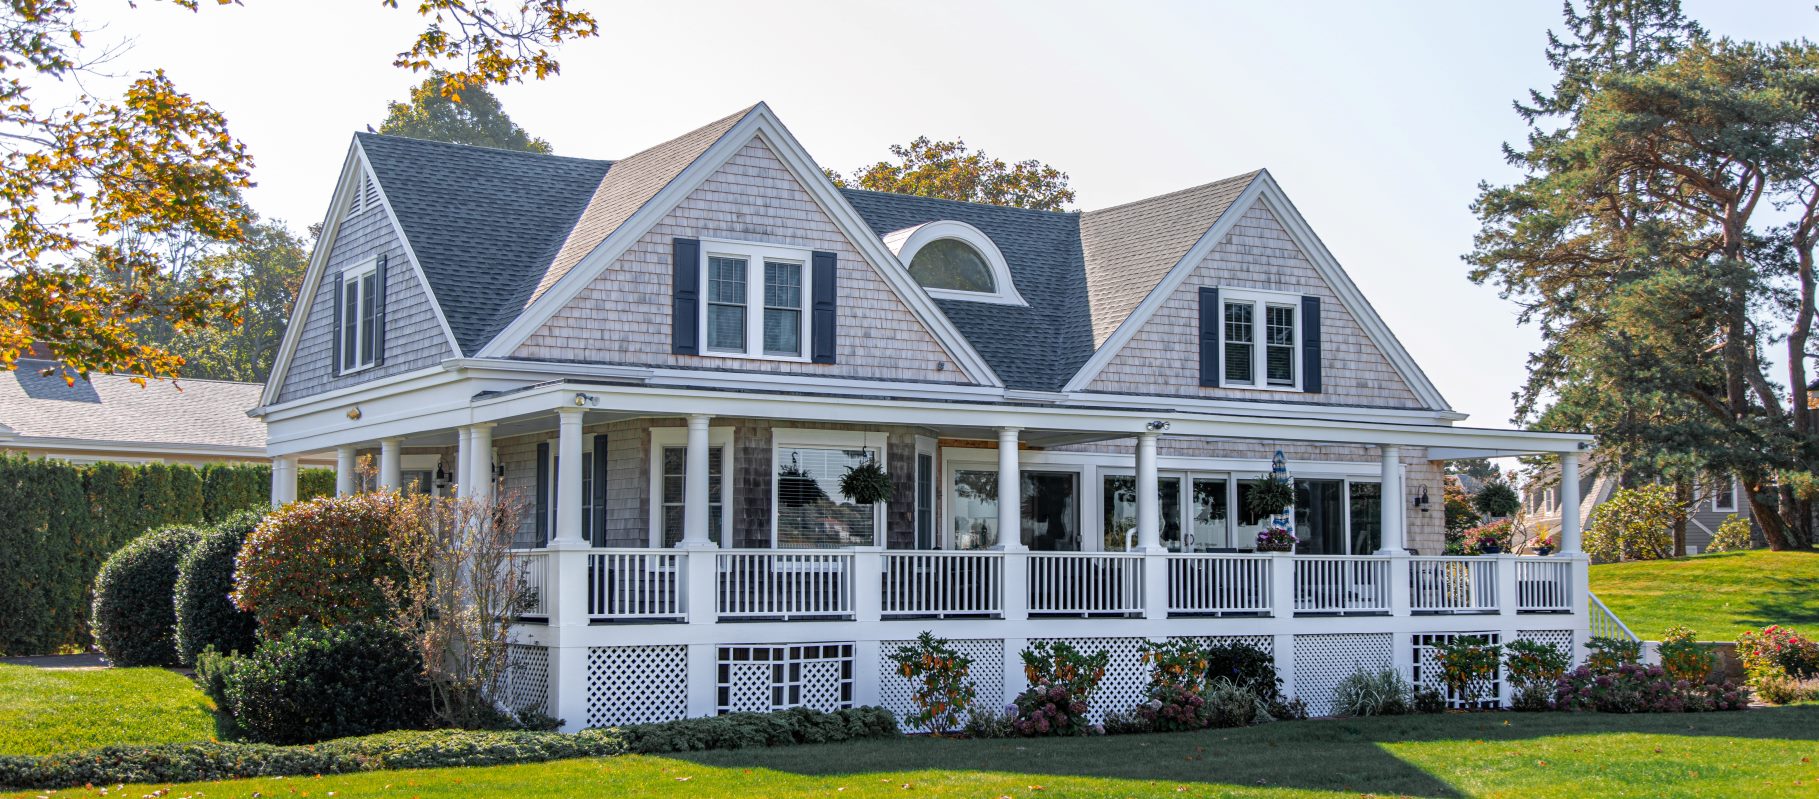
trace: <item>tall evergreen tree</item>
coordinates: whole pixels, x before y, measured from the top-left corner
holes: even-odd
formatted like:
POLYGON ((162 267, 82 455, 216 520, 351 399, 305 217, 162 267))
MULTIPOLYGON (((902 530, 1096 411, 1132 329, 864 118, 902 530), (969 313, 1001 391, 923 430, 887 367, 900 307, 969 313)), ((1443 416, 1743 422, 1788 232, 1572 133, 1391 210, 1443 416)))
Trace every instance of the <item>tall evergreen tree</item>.
POLYGON ((1545 346, 1531 357, 1529 379, 1518 395, 1518 420, 1589 429, 1599 435, 1605 464, 1629 476, 1688 484, 1702 475, 1738 475, 1765 536, 1777 549, 1811 543, 1809 498, 1796 495, 1819 451, 1806 415, 1806 345, 1813 323, 1811 258, 1815 183, 1819 182, 1814 110, 1819 107, 1814 45, 1804 42, 1770 46, 1711 39, 1670 0, 1591 0, 1583 13, 1567 4, 1567 36, 1550 35, 1548 56, 1561 79, 1517 108, 1532 127, 1525 150, 1506 147, 1507 158, 1526 175, 1512 186, 1483 185, 1474 207, 1482 226, 1468 260, 1473 281, 1494 283, 1523 306, 1522 320, 1539 325, 1545 346), (1789 344, 1782 376, 1764 351, 1780 339, 1789 344), (1778 226, 1766 210, 1777 205, 1794 211, 1795 222, 1778 226))
POLYGON ((530 135, 507 115, 497 97, 484 86, 469 87, 452 96, 445 89, 446 76, 442 73, 434 73, 412 90, 407 101, 389 103, 387 117, 378 129, 382 133, 436 141, 539 153, 551 153, 549 142, 530 135))

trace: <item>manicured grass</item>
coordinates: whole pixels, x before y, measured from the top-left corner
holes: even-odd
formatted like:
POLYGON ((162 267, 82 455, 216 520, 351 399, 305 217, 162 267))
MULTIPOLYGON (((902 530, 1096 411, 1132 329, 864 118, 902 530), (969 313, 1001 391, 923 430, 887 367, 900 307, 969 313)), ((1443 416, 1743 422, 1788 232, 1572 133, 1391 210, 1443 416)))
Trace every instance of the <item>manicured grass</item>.
MULTIPOLYGON (((501 767, 382 772, 315 778, 267 779, 175 786, 171 796, 246 797, 508 797, 626 796, 703 797, 1002 797, 1198 796, 1271 797, 1352 797, 1380 795, 1578 799, 1582 797, 1812 797, 1819 787, 1819 707, 1790 707, 1734 713, 1631 716, 1505 713, 1304 722, 1204 733, 1059 740, 965 741, 919 739, 696 754, 684 757, 620 757, 501 767)), ((108 796, 146 795, 160 786, 129 786, 108 796)), ((58 796, 100 796, 96 789, 58 791, 58 796)))
POLYGON ((0 664, 0 755, 39 755, 119 744, 169 743, 211 739, 215 733, 210 702, 187 677, 159 668, 102 669, 46 669, 0 664))
POLYGON ((1734 640, 1741 632, 1774 624, 1789 626, 1808 634, 1819 633, 1819 551, 1777 552, 1756 550, 1663 560, 1594 565, 1590 571, 1591 590, 1643 640, 1659 640, 1665 630, 1678 624, 1692 628, 1701 640, 1734 640))

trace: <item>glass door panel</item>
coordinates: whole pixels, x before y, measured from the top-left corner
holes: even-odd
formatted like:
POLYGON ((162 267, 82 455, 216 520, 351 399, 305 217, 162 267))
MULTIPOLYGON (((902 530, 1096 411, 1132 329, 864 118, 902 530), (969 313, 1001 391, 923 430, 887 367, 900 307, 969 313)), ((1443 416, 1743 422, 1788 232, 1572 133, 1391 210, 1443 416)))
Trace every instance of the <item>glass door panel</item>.
POLYGON ((1081 551, 1077 491, 1077 475, 1070 472, 1051 472, 1021 471, 1022 542, 1033 551, 1081 551))
POLYGON ((1349 485, 1351 554, 1371 554, 1381 548, 1381 485, 1376 483, 1353 482, 1349 485))
POLYGON ((1343 526, 1344 480, 1296 480, 1295 519, 1299 553, 1335 555, 1346 554, 1347 541, 1343 526))
MULTIPOLYGON (((1103 478, 1103 505, 1104 515, 1102 549, 1109 552, 1127 551, 1135 547, 1137 535, 1137 511, 1135 477, 1130 475, 1108 475, 1103 478)), ((1182 551, 1181 476, 1159 476, 1160 539, 1164 547, 1173 552, 1182 551)))
POLYGON ((1183 552, 1204 552, 1233 547, 1230 536, 1227 503, 1228 480, 1222 478, 1194 477, 1192 481, 1192 496, 1189 508, 1190 518, 1189 533, 1184 543, 1183 552))

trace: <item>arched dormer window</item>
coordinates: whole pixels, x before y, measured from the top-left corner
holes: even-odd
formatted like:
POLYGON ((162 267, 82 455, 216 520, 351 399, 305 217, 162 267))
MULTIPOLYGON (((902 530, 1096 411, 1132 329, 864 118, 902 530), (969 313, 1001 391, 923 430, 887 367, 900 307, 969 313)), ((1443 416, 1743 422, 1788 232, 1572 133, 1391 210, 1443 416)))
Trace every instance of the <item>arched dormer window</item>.
POLYGON ((911 276, 932 296, 936 298, 1019 305, 1027 304, 1017 292, 1003 255, 989 237, 972 225, 954 220, 940 220, 888 233, 883 240, 907 266, 911 276))

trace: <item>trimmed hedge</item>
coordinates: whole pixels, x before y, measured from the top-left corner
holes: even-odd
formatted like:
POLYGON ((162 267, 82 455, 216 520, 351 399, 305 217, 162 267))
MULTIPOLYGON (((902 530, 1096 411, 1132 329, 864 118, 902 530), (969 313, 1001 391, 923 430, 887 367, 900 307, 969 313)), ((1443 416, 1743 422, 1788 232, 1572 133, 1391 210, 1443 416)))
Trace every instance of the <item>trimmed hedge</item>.
POLYGON ((121 746, 46 756, 0 756, 0 787, 48 789, 124 783, 170 783, 256 777, 297 776, 391 769, 484 766, 625 754, 786 745, 895 737, 899 734, 894 715, 882 708, 866 707, 827 713, 801 708, 770 714, 735 714, 614 729, 593 729, 574 734, 524 731, 406 731, 335 740, 304 746, 208 742, 146 746, 121 746))
MULTIPOLYGON (((0 594, 9 598, 8 612, 0 614, 0 656, 34 655, 89 648, 91 641, 88 625, 93 581, 103 562, 114 552, 144 532, 173 524, 215 524, 241 508, 263 507, 269 500, 270 472, 267 465, 213 465, 199 469, 186 465, 101 463, 86 465, 0 454, 0 554, 0 594)), ((302 472, 299 497, 333 494, 333 470, 312 469, 302 472)))
POLYGON ((423 662, 409 637, 398 631, 377 625, 356 624, 334 628, 300 627, 263 641, 250 654, 198 670, 210 692, 219 691, 218 705, 230 718, 237 733, 255 741, 277 744, 300 744, 335 738, 431 726, 431 691, 423 672, 423 662))
POLYGON ((177 581, 174 588, 175 638, 179 660, 186 665, 194 664, 198 654, 210 645, 222 653, 251 652, 256 644, 256 621, 254 615, 236 608, 229 596, 234 587, 235 559, 245 539, 263 516, 259 511, 242 510, 204 533, 179 562, 177 581))
POLYGON ((200 529, 184 526, 170 526, 144 534, 113 554, 96 576, 91 621, 96 645, 113 666, 170 666, 178 663, 174 634, 175 614, 171 599, 178 576, 178 563, 202 535, 200 529))

